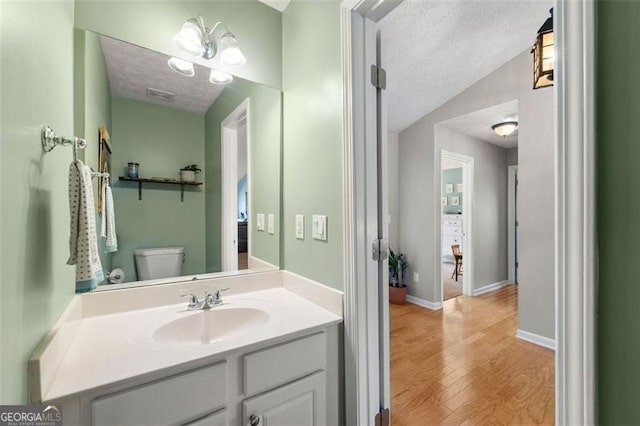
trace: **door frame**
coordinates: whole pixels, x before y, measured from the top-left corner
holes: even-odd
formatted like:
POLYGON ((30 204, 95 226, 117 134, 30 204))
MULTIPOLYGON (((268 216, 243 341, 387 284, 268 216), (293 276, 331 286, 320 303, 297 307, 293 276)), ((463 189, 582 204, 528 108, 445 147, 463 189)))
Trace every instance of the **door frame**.
POLYGON ((463 281, 463 294, 469 296, 473 296, 474 259, 473 240, 474 189, 474 158, 469 156, 442 149, 440 152, 439 158, 436 162, 439 169, 437 187, 441 188, 435 201, 435 206, 438 214, 436 216, 439 220, 435 222, 436 232, 436 246, 435 251, 438 261, 435 268, 436 275, 434 281, 440 283, 440 297, 435 299, 440 301, 440 308, 444 300, 444 280, 442 277, 442 259, 443 255, 442 246, 442 219, 444 215, 441 202, 443 194, 442 187, 443 176, 442 159, 447 158, 452 159, 463 164, 463 181, 464 189, 462 194, 463 208, 462 216, 463 226, 463 233, 464 271, 462 275, 463 281))
POLYGON ((517 197, 516 193, 518 165, 509 165, 507 168, 508 181, 507 186, 508 195, 507 193, 508 205, 507 209, 508 231, 508 254, 507 258, 508 270, 507 280, 511 283, 517 283, 517 269, 516 265, 517 259, 517 234, 516 230, 517 212, 517 197))
MULTIPOLYGON (((555 158, 556 181, 555 233, 556 259, 555 271, 556 301, 556 384, 555 388, 556 424, 595 424, 595 243, 595 142, 594 111, 595 1, 556 0, 555 27, 557 52, 556 79, 559 85, 555 98, 556 124, 555 158)), ((377 306, 368 306, 363 296, 372 290, 362 281, 363 263, 370 254, 364 230, 358 227, 366 212, 360 202, 365 183, 359 171, 366 167, 366 158, 363 154, 363 140, 367 124, 365 116, 374 105, 365 103, 364 91, 369 79, 370 60, 365 54, 364 18, 378 21, 397 6, 398 0, 344 0, 341 6, 341 21, 343 84, 343 189, 345 317, 345 368, 347 424, 374 424, 375 413, 379 407, 372 406, 369 390, 380 387, 369 373, 379 354, 372 352, 366 342, 380 337, 367 335, 367 319, 378 320, 377 306)))
MULTIPOLYGON (((247 159, 247 170, 251 170, 251 155, 250 100, 248 97, 236 107, 221 123, 221 248, 221 271, 236 271, 238 267, 238 236, 237 213, 238 200, 237 183, 237 159, 238 125, 240 121, 245 120, 246 129, 247 159)), ((247 231, 248 239, 248 255, 251 255, 251 240, 250 236, 252 224, 251 217, 250 204, 249 202, 247 207, 248 227, 247 231)), ((251 195, 251 177, 248 171, 247 184, 247 192, 251 195)))

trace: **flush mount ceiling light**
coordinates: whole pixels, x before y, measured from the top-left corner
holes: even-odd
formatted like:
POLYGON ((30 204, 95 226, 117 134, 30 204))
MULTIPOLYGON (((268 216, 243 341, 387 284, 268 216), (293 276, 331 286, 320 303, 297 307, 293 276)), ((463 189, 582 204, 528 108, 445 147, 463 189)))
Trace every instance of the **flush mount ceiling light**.
POLYGON ((230 83, 233 79, 232 75, 223 71, 212 69, 210 75, 209 81, 214 84, 226 84, 230 83))
POLYGON ((223 27, 224 31, 219 39, 221 63, 228 66, 236 66, 246 64, 246 59, 239 48, 236 38, 227 28, 223 22, 218 22, 210 29, 206 27, 202 16, 197 17, 188 19, 182 26, 179 32, 174 37, 174 44, 179 48, 192 55, 201 57, 208 60, 214 58, 218 52, 218 43, 215 36, 215 32, 218 27, 223 27))
POLYGON ((498 135, 504 137, 510 136, 518 127, 518 121, 504 121, 506 122, 497 123, 491 127, 494 132, 498 135))
POLYGON ((188 61, 173 57, 168 60, 169 67, 176 72, 182 75, 191 77, 195 75, 194 67, 193 63, 188 61))
POLYGON ((550 15, 538 31, 535 43, 531 52, 533 55, 533 89, 552 86, 554 79, 554 66, 555 60, 553 22, 553 7, 550 11, 550 15))

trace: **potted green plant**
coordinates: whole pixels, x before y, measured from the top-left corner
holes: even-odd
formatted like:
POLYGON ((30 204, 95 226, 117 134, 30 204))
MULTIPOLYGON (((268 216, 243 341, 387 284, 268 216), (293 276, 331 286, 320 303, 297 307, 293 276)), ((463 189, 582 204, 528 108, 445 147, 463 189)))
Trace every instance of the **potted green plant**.
POLYGON ((404 272, 408 266, 406 259, 403 253, 396 253, 392 250, 390 250, 389 261, 389 299, 392 304, 404 304, 406 300, 407 288, 404 282, 404 272))
POLYGON ((182 182, 195 182, 196 180, 196 173, 198 173, 202 171, 203 170, 199 168, 197 164, 192 164, 184 167, 180 169, 180 177, 182 182))

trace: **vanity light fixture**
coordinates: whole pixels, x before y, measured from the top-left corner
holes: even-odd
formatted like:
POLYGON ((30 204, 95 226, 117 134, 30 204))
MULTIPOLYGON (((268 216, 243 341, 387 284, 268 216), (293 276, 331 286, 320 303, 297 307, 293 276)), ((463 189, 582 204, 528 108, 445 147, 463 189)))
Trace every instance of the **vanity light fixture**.
POLYGON ((535 43, 531 52, 533 55, 533 89, 552 86, 554 81, 555 55, 553 23, 553 7, 550 11, 550 15, 538 31, 535 43))
POLYGON ((206 60, 213 59, 218 52, 218 44, 214 33, 220 25, 224 28, 224 32, 219 39, 220 47, 220 59, 222 64, 229 66, 236 66, 246 64, 246 59, 239 48, 235 36, 231 33, 223 22, 219 21, 210 29, 206 27, 202 15, 197 17, 188 19, 182 26, 180 30, 173 39, 176 46, 192 55, 201 57, 206 60))
POLYGON ((195 75, 194 66, 192 62, 191 62, 174 57, 171 57, 168 62, 169 67, 176 72, 182 75, 191 77, 195 75))
POLYGON ((510 136, 518 127, 518 121, 505 121, 496 124, 491 127, 494 132, 498 135, 504 137, 510 136))
POLYGON ((209 81, 213 84, 226 84, 230 83, 233 79, 233 76, 230 74, 220 70, 212 69, 210 73, 210 76, 209 81))

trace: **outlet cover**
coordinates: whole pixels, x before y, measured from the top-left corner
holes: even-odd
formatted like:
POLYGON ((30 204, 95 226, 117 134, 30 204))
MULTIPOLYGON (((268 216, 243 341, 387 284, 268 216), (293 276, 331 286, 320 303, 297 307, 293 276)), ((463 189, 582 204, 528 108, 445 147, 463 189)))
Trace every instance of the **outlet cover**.
POLYGON ((419 283, 419 274, 418 272, 414 272, 413 275, 413 281, 417 283, 418 281, 419 283))

